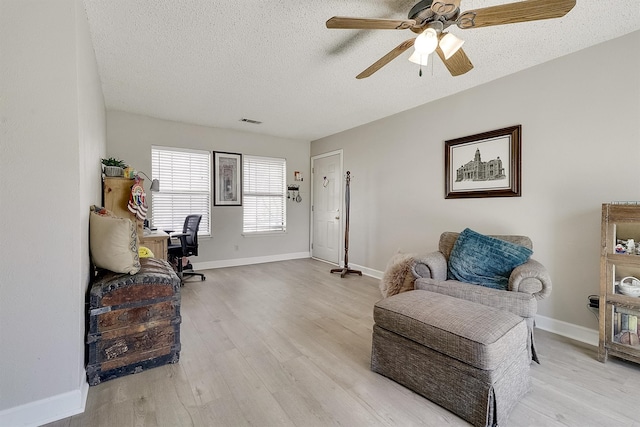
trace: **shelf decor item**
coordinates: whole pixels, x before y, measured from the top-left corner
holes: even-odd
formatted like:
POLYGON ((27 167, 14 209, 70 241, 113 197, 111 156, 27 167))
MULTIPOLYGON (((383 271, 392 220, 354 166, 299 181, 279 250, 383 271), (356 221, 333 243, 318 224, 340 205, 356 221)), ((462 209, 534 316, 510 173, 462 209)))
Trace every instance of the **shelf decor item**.
POLYGON ((640 279, 632 276, 627 276, 621 280, 619 286, 620 292, 624 295, 635 297, 640 297, 640 279))
POLYGON ((105 159, 103 158, 101 161, 104 167, 104 172, 106 176, 111 177, 122 177, 124 173, 124 169, 128 165, 122 160, 112 157, 105 159))

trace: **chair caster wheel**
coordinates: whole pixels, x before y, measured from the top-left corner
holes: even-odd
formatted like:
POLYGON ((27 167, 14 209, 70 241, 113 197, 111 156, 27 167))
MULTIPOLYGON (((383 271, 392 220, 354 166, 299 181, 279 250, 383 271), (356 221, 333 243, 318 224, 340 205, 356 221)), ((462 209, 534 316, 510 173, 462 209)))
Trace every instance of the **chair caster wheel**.
POLYGON ((201 281, 205 281, 206 279, 203 275, 201 278, 201 281))

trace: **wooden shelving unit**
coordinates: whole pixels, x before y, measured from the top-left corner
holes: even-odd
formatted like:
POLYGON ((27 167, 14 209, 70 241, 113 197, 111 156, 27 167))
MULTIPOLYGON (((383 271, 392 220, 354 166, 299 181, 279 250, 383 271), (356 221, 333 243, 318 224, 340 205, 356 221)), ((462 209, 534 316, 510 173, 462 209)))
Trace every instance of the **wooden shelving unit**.
POLYGON ((624 295, 620 292, 619 283, 623 278, 630 276, 640 278, 640 254, 616 253, 616 246, 620 240, 634 239, 636 246, 640 241, 640 204, 602 204, 600 290, 599 313, 599 350, 598 357, 601 362, 605 363, 609 355, 635 362, 640 364, 640 346, 638 342, 640 318, 640 297, 636 297, 624 295))
POLYGON ((134 214, 129 211, 127 207, 131 193, 131 189, 135 182, 135 180, 121 177, 103 177, 103 203, 105 208, 117 216, 123 218, 127 218, 134 222, 137 226, 138 236, 142 236, 143 228, 142 221, 139 221, 134 214))

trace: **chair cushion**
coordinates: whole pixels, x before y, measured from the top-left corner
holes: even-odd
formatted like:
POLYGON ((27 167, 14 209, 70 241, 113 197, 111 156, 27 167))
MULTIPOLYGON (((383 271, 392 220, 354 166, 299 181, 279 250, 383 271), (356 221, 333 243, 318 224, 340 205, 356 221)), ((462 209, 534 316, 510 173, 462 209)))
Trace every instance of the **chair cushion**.
POLYGON ((123 273, 136 274, 140 269, 139 254, 138 249, 136 225, 130 219, 114 217, 107 210, 97 211, 90 212, 90 250, 93 261, 97 267, 102 268, 118 273, 123 273))
POLYGON ((448 279, 485 286, 490 288, 506 290, 508 286, 509 276, 514 268, 526 262, 532 254, 532 250, 523 246, 481 234, 467 228, 459 236, 455 243, 448 262, 448 279))

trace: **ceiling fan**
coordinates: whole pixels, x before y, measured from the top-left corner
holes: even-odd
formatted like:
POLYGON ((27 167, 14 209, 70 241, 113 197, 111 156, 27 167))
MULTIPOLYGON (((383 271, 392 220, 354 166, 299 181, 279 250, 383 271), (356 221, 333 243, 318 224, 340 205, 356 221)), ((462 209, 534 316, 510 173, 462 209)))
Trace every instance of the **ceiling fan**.
POLYGON ((429 55, 435 51, 453 77, 464 74, 474 67, 461 47, 464 42, 451 33, 443 31, 454 24, 461 29, 466 29, 556 18, 566 15, 576 5, 576 0, 528 0, 460 12, 460 0, 421 0, 408 12, 408 19, 391 19, 357 18, 334 16, 325 23, 328 29, 373 29, 410 30, 419 35, 401 43, 362 72, 356 76, 357 80, 370 76, 413 45, 415 51, 408 60, 425 66, 429 55))

